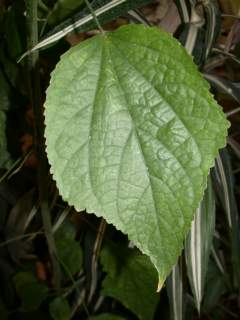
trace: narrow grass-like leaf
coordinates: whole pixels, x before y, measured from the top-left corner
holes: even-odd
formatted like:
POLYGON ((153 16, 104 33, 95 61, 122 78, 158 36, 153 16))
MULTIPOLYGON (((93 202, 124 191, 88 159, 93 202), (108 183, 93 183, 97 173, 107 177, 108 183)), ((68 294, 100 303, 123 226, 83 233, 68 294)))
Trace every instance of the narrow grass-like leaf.
POLYGON ((230 146, 235 153, 239 160, 240 158, 240 145, 236 140, 231 137, 228 137, 227 141, 229 146, 230 146))
POLYGON ((216 264, 216 265, 221 273, 224 274, 225 272, 224 267, 221 260, 220 261, 220 257, 219 257, 217 252, 214 246, 214 243, 211 250, 211 252, 212 256, 216 264))
POLYGON ((195 211, 199 205, 207 182, 207 176, 220 147, 224 147, 228 124, 223 113, 210 94, 208 83, 203 79, 184 48, 170 35, 155 28, 145 27, 141 25, 127 25, 114 32, 94 37, 71 49, 62 59, 53 73, 50 86, 48 90, 45 110, 47 151, 52 173, 63 198, 80 211, 84 209, 103 217, 129 236, 136 246, 149 256, 158 271, 161 285, 175 264, 181 252, 184 240, 195 211))
POLYGON ((173 269, 171 274, 168 278, 166 282, 168 295, 170 303, 171 316, 173 320, 182 320, 183 318, 183 291, 182 270, 182 263, 181 258, 178 263, 173 269))
POLYGON ((239 256, 240 248, 240 230, 239 215, 236 201, 234 191, 234 177, 232 171, 232 169, 227 150, 226 149, 221 151, 220 155, 216 158, 216 165, 214 171, 216 179, 218 186, 219 198, 225 210, 229 229, 229 234, 231 242, 232 267, 234 272, 234 276, 233 283, 236 288, 239 288, 240 284, 240 254, 239 256))
POLYGON ((203 297, 204 292, 204 288, 210 253, 212 242, 213 235, 215 224, 215 204, 213 192, 211 183, 209 178, 208 186, 203 199, 196 213, 195 218, 192 224, 191 230, 187 238, 185 246, 185 253, 187 268, 188 276, 198 312, 200 313, 201 302, 203 297))
POLYGON ((235 55, 231 53, 218 48, 213 48, 212 51, 214 53, 216 53, 226 57, 233 61, 239 65, 240 64, 240 60, 235 55))
MULTIPOLYGON (((87 31, 96 27, 96 24, 91 13, 90 15, 88 10, 84 10, 79 14, 77 14, 69 19, 65 21, 56 27, 45 36, 38 44, 22 55, 19 61, 29 54, 34 51, 45 47, 61 39, 65 36, 73 31, 83 32, 87 31)), ((131 10, 153 1, 154 0, 113 0, 109 2, 107 1, 94 1, 92 5, 95 11, 95 15, 97 16, 100 23, 103 24, 113 20, 123 14, 131 10), (99 7, 99 2, 101 4, 99 7)))
MULTIPOLYGON (((202 54, 202 50, 201 46, 198 45, 199 42, 202 42, 202 27, 204 23, 204 19, 199 14, 195 7, 196 6, 192 4, 190 19, 190 23, 187 26, 185 30, 187 31, 186 38, 184 42, 184 46, 189 54, 194 56, 194 61, 198 64, 200 63, 202 54), (197 40, 199 39, 200 41, 197 40)), ((182 37, 183 40, 183 36, 185 32, 183 32, 182 37)))
POLYGON ((127 17, 132 21, 135 23, 140 23, 144 25, 149 26, 151 25, 144 15, 138 10, 137 9, 135 10, 131 10, 127 13, 126 17, 127 17))
POLYGON ((189 19, 189 14, 187 2, 186 0, 176 0, 176 3, 179 9, 179 11, 181 15, 182 19, 184 23, 189 23, 190 17, 189 19))
POLYGON ((208 74, 204 74, 204 76, 211 84, 211 85, 219 91, 227 94, 240 104, 240 94, 239 87, 234 83, 230 81, 214 75, 208 74))
POLYGON ((198 0, 189 0, 190 4, 191 4, 192 8, 195 8, 197 4, 198 0))
POLYGON ((213 46, 216 39, 219 34, 221 26, 221 14, 219 8, 218 2, 215 0, 211 0, 203 3, 203 5, 206 15, 206 44, 205 57, 207 58, 213 46))
MULTIPOLYGON (((211 312, 215 316, 216 312, 216 308, 219 309, 219 305, 221 302, 221 297, 224 293, 226 290, 225 276, 218 268, 212 260, 210 258, 206 279, 206 283, 203 302, 202 303, 202 309, 203 313, 207 313, 211 312)), ((226 317, 218 317, 217 318, 223 319, 226 317)))

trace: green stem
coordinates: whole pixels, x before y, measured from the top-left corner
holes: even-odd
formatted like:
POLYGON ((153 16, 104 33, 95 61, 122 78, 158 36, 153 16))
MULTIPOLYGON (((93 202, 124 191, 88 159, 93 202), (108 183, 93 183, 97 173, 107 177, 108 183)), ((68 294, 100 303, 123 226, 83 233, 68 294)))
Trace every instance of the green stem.
POLYGON ((102 35, 105 35, 105 32, 102 27, 95 13, 95 12, 92 7, 88 0, 85 0, 85 2, 95 21, 97 25, 97 26, 100 31, 102 35))
POLYGON ((91 271, 91 275, 92 279, 91 280, 91 284, 89 292, 88 302, 91 302, 93 296, 97 286, 97 273, 98 259, 100 251, 107 225, 106 221, 102 218, 99 226, 96 238, 94 245, 92 258, 91 271))
MULTIPOLYGON (((30 76, 29 79, 29 89, 34 115, 34 145, 39 163, 38 170, 38 186, 40 207, 45 235, 47 240, 49 252, 53 269, 53 283, 57 290, 60 288, 60 270, 58 262, 56 258, 56 247, 53 234, 49 208, 48 205, 48 198, 46 184, 47 186, 47 161, 45 152, 44 129, 44 119, 41 107, 40 77, 39 66, 39 54, 36 49, 28 58, 28 67, 30 76)), ((38 43, 38 16, 37 18, 38 1, 26 0, 27 21, 28 27, 28 47, 32 47, 38 43)))
POLYGON ((11 243, 22 240, 27 238, 34 237, 38 235, 42 235, 43 233, 42 231, 38 231, 36 232, 28 233, 14 237, 15 238, 12 238, 0 243, 0 248, 5 246, 11 243))

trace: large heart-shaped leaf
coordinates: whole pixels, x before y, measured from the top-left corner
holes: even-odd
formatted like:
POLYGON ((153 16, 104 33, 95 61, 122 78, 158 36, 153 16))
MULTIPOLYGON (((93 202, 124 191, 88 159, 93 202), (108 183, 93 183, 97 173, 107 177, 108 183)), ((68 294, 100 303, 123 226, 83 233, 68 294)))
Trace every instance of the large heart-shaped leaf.
POLYGON ((45 107, 47 152, 53 175, 63 198, 80 211, 86 208, 87 212, 102 216, 127 235, 145 254, 149 255, 159 274, 160 282, 166 278, 181 252, 184 240, 194 214, 203 195, 209 170, 220 147, 224 147, 228 124, 222 111, 210 94, 208 84, 202 77, 184 48, 170 35, 157 29, 136 25, 129 25, 107 34, 94 37, 69 50, 62 58, 52 75, 45 107))

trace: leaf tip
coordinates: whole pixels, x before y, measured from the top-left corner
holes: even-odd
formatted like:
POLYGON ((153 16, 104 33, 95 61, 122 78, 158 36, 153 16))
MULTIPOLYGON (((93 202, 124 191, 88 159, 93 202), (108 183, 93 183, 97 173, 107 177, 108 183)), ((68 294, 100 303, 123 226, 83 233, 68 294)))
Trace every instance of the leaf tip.
POLYGON ((161 278, 159 278, 158 284, 156 292, 159 293, 161 290, 164 284, 165 280, 164 278, 164 280, 161 278))

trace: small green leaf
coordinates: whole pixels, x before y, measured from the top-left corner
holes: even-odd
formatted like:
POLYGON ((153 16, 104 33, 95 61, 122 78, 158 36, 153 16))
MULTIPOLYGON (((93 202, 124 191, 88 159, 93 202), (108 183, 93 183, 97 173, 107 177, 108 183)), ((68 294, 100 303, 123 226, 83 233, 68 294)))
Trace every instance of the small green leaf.
POLYGON ((43 283, 39 282, 33 274, 29 272, 19 272, 14 276, 13 280, 15 285, 16 291, 18 295, 21 299, 22 305, 22 309, 26 311, 32 311, 38 308, 46 297, 48 296, 48 288, 43 283))
POLYGON ((47 153, 53 175, 62 197, 79 211, 86 210, 104 218, 130 237, 136 246, 149 256, 158 271, 161 285, 170 272, 182 250, 184 240, 196 210, 203 196, 209 170, 214 164, 214 160, 219 148, 225 146, 228 123, 222 111, 209 92, 209 85, 202 77, 184 48, 170 35, 155 28, 145 27, 141 25, 129 25, 120 28, 116 31, 94 37, 70 49, 63 57, 53 73, 47 93, 45 108, 47 153))
POLYGON ((79 271, 81 269, 82 265, 82 251, 80 246, 78 242, 75 241, 76 231, 74 227, 71 223, 66 223, 65 221, 56 232, 55 234, 55 238, 58 256, 60 260, 60 264, 63 263, 63 269, 66 268, 73 275, 79 271))
POLYGON ((95 316, 89 318, 89 320, 124 320, 126 319, 119 316, 108 313, 103 313, 105 314, 102 314, 95 316))
POLYGON ((49 15, 48 20, 50 24, 53 24, 62 20, 71 14, 77 9, 78 9, 84 4, 84 0, 58 0, 55 4, 50 14, 49 15))
POLYGON ((12 6, 6 12, 4 26, 4 32, 7 43, 8 52, 11 58, 14 60, 23 52, 23 49, 24 45, 23 45, 21 37, 24 33, 25 21, 23 16, 18 2, 14 2, 12 6))
MULTIPOLYGON (((225 294, 227 290, 226 285, 226 283, 224 277, 225 275, 219 272, 219 271, 215 264, 210 260, 209 266, 207 272, 207 278, 205 292, 202 308, 203 312, 209 313, 214 307, 216 311, 218 308, 219 310, 219 305, 222 303, 220 299, 221 299, 221 296, 225 294)), ((215 313, 214 311, 213 314, 215 313)))
POLYGON ((108 246, 103 249, 101 253, 101 260, 104 270, 107 274, 103 282, 103 286, 102 295, 110 296, 120 301, 126 307, 132 311, 141 319, 149 320, 153 318, 154 312, 160 296, 156 293, 157 273, 153 267, 148 257, 141 254, 136 250, 125 249, 118 246, 108 246))
POLYGON ((66 320, 70 319, 71 310, 68 302, 65 298, 59 297, 58 297, 52 301, 49 305, 49 311, 52 318, 52 319, 57 320, 66 320))

